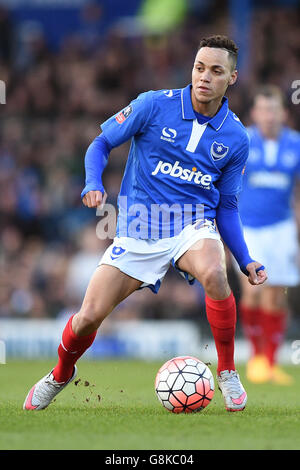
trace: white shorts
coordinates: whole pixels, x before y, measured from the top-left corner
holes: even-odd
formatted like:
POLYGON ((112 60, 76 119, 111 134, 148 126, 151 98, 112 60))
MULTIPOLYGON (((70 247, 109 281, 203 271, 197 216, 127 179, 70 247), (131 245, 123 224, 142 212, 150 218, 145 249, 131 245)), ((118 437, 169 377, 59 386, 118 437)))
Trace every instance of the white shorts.
POLYGON ((275 224, 259 228, 244 227, 244 235, 249 251, 251 257, 265 266, 268 276, 268 285, 285 286, 289 287, 298 285, 300 279, 299 275, 298 242, 297 226, 293 219, 289 219, 275 224))
POLYGON ((220 237, 213 222, 207 220, 204 222, 197 222, 192 225, 187 225, 177 236, 155 240, 149 239, 137 239, 126 237, 115 237, 113 242, 105 252, 99 264, 106 264, 117 267, 121 271, 130 276, 143 282, 141 287, 149 287, 154 293, 158 292, 160 285, 170 266, 172 264, 188 282, 192 284, 195 279, 189 274, 180 270, 176 265, 176 261, 198 240, 207 238, 219 240, 221 244, 220 237))

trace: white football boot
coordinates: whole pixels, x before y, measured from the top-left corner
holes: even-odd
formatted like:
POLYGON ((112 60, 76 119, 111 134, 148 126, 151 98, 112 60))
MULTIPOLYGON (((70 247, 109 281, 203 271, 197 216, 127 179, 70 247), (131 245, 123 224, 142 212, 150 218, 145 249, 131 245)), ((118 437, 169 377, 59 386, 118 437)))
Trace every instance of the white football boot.
POLYGON ((220 375, 217 376, 217 380, 219 388, 223 396, 225 404, 226 410, 231 412, 240 411, 244 410, 247 400, 247 394, 240 380, 239 376, 237 372, 232 370, 229 373, 228 369, 220 372, 220 375))
POLYGON ((70 379, 66 382, 58 383, 54 378, 52 374, 53 370, 44 377, 31 388, 24 402, 23 407, 24 410, 36 410, 36 411, 44 409, 49 405, 56 395, 60 392, 72 381, 73 381, 77 374, 77 368, 78 367, 74 366, 73 374, 70 379))

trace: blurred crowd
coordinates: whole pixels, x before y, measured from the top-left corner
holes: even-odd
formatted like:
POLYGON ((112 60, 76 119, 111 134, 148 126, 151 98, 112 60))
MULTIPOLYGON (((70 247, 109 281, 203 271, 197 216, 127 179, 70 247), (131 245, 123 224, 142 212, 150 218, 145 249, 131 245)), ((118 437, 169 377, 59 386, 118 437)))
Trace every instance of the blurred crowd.
MULTIPOLYGON (((94 210, 85 208, 81 203, 80 194, 84 186, 84 155, 89 144, 98 135, 100 123, 124 107, 141 92, 151 89, 180 88, 189 83, 193 60, 200 38, 217 33, 231 35, 230 20, 222 11, 202 18, 196 15, 188 16, 180 27, 166 35, 144 37, 138 34, 128 34, 124 25, 112 27, 103 38, 101 31, 88 41, 84 35, 76 34, 66 37, 59 51, 52 52, 41 29, 33 28, 18 35, 8 14, 3 9, 0 13, 0 77, 6 84, 7 101, 0 109, 1 122, 0 135, 0 178, 2 190, 0 203, 0 317, 54 317, 76 311, 80 305, 89 279, 109 241, 96 238, 96 227, 99 220, 94 210)), ((298 39, 299 12, 287 9, 253 11, 251 31, 250 65, 238 84, 229 91, 230 108, 247 124, 251 91, 260 82, 271 82, 280 86, 285 92, 290 110, 289 125, 300 130, 300 107, 291 104, 291 84, 297 77, 300 46, 298 39)), ((197 318, 204 312, 202 288, 197 283, 192 289, 171 269, 157 297, 148 288, 136 293, 115 310, 114 318, 197 318)), ((108 193, 108 202, 115 204, 129 147, 127 143, 112 151, 104 177, 104 184, 108 193)))

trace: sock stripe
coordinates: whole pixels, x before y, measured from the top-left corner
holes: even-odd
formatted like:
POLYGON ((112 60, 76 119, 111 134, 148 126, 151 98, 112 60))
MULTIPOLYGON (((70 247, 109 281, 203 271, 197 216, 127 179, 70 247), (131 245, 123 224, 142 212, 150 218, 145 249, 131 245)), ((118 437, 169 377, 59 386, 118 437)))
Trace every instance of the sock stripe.
POLYGON ((61 340, 61 343, 60 343, 63 349, 68 353, 73 354, 75 354, 79 351, 71 351, 66 348, 63 343, 63 340, 61 340))
POLYGON ((94 333, 84 336, 78 336, 73 332, 72 327, 72 315, 69 319, 63 331, 61 340, 60 344, 58 348, 58 362, 53 371, 53 376, 57 382, 65 382, 70 379, 73 372, 74 366, 77 361, 92 344, 94 340, 97 333, 97 329, 94 333))

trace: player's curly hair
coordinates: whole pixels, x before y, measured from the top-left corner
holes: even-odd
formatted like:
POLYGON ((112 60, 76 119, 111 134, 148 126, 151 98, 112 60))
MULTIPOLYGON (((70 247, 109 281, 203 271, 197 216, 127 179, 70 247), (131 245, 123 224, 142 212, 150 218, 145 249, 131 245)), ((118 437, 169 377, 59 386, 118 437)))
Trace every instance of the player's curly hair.
POLYGON ((202 38, 199 44, 198 50, 203 47, 220 48, 228 51, 230 60, 231 60, 233 69, 235 69, 237 62, 238 48, 234 41, 231 39, 224 35, 213 35, 213 36, 202 38))

